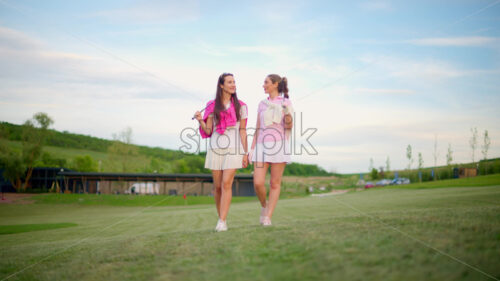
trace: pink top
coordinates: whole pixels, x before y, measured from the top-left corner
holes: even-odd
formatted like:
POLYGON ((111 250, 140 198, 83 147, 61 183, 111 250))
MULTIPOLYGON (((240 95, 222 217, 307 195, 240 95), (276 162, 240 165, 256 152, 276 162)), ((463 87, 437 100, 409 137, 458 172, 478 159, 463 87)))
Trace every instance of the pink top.
MULTIPOLYGON (((278 96, 273 99, 267 98, 259 103, 258 110, 258 116, 260 124, 260 129, 257 138, 257 143, 270 142, 282 141, 286 137, 288 140, 288 134, 285 134, 284 123, 284 118, 282 118, 280 123, 274 123, 268 126, 265 126, 263 113, 267 108, 268 106, 264 100, 268 100, 275 104, 281 104, 289 106, 292 116, 293 112, 291 101, 288 99, 286 99, 282 96, 278 96)), ((285 115, 283 112, 283 117, 285 115)))
MULTIPOLYGON (((235 126, 238 120, 237 120, 235 111, 232 98, 228 109, 220 112, 220 117, 221 119, 216 126, 215 130, 222 135, 227 127, 235 126)), ((214 113, 215 100, 210 100, 207 104, 206 108, 204 112, 203 119, 206 122, 210 114, 214 113)), ((211 136, 211 134, 206 134, 200 125, 199 131, 202 138, 207 138, 211 136)), ((246 104, 240 100, 239 100, 241 107, 246 106, 246 104)))

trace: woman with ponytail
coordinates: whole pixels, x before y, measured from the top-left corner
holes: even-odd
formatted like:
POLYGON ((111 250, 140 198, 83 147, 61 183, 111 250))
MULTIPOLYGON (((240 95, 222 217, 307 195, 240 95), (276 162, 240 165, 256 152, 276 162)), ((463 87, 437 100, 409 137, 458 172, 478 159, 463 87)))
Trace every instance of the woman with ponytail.
POLYGON ((232 186, 235 174, 237 169, 247 167, 248 163, 246 125, 248 112, 246 104, 237 98, 236 87, 233 75, 229 73, 224 73, 218 78, 215 100, 208 101, 203 117, 199 111, 195 112, 195 117, 199 122, 200 125, 199 130, 202 137, 206 138, 210 137, 208 144, 205 162, 205 168, 212 170, 214 189, 214 195, 217 211, 219 218, 215 230, 218 231, 225 231, 228 229, 226 219, 229 209, 232 197, 232 186))
POLYGON ((251 148, 251 160, 254 164, 254 187, 262 208, 261 207, 260 223, 265 226, 271 226, 271 219, 279 197, 282 177, 286 164, 291 163, 290 132, 293 125, 293 110, 291 102, 289 99, 287 78, 275 74, 271 74, 266 77, 263 85, 264 91, 269 96, 259 103, 256 129, 251 148), (271 175, 270 186, 269 199, 266 201, 266 192, 265 179, 269 166, 271 175))

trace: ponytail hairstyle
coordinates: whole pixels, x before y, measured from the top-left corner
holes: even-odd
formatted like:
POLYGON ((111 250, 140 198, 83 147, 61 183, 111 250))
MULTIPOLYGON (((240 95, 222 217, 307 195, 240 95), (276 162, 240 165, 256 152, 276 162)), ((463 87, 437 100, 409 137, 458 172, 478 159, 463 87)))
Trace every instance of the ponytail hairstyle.
POLYGON ((275 74, 269 74, 268 76, 273 83, 278 83, 278 91, 279 93, 283 93, 284 97, 288 99, 289 98, 288 91, 289 93, 288 86, 288 82, 286 77, 280 77, 279 75, 275 74))
MULTIPOLYGON (((225 111, 226 109, 222 101, 223 90, 222 90, 221 86, 223 86, 225 82, 225 77, 230 76, 234 77, 233 74, 229 73, 224 73, 219 76, 217 84, 215 101, 214 110, 214 114, 217 120, 216 124, 219 124, 220 120, 220 112, 225 111)), ((231 101, 229 102, 232 102, 235 110, 237 120, 240 121, 240 110, 241 106, 237 96, 237 95, 236 91, 235 93, 231 95, 231 101)))

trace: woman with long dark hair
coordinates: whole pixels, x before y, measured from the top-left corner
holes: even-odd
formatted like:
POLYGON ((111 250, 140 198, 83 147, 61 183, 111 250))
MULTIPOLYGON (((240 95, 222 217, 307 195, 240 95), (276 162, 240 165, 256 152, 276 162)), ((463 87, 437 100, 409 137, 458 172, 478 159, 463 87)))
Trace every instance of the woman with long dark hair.
POLYGON ((206 138, 210 137, 208 144, 205 162, 205 168, 212 170, 215 202, 219 218, 215 230, 218 231, 225 231, 228 229, 226 220, 232 197, 232 186, 234 177, 237 169, 247 167, 248 163, 247 142, 247 137, 246 128, 248 112, 246 104, 237 98, 234 76, 230 73, 223 73, 218 79, 215 99, 208 102, 203 117, 199 111, 195 112, 195 117, 199 122, 200 125, 199 130, 202 137, 206 138))
POLYGON ((271 74, 266 77, 263 85, 264 91, 269 96, 259 103, 256 129, 251 148, 251 160, 254 164, 254 187, 262 208, 261 207, 260 223, 264 226, 270 226, 272 216, 279 198, 282 177, 286 164, 291 162, 290 132, 293 125, 293 108, 288 93, 288 82, 286 77, 281 77, 276 74, 271 74), (269 200, 266 200, 266 191, 265 180, 267 171, 270 166, 270 183, 269 200))

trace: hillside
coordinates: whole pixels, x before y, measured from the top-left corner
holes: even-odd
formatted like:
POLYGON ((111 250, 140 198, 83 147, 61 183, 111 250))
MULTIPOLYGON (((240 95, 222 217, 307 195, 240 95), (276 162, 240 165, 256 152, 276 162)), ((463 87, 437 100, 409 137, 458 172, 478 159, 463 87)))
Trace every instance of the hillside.
MULTIPOLYGON (((211 173, 204 166, 205 152, 197 154, 185 153, 181 151, 162 148, 137 145, 126 145, 117 141, 104 139, 86 135, 72 133, 65 131, 61 132, 51 129, 44 146, 42 155, 35 166, 65 167, 81 171, 124 172, 148 172, 169 173, 211 173)), ((10 149, 20 151, 22 146, 22 126, 5 122, 0 122, 0 142, 10 149)), ((313 176, 330 175, 326 171, 316 165, 292 163, 285 169, 285 175, 313 176)), ((240 173, 251 173, 252 165, 244 169, 239 170, 240 173)))

